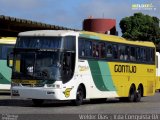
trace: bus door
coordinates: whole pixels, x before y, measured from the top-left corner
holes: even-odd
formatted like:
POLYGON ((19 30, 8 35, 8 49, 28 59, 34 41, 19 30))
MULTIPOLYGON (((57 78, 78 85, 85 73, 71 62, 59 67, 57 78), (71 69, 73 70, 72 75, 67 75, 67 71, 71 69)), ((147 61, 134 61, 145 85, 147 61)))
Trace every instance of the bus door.
POLYGON ((62 52, 61 58, 61 62, 60 62, 62 66, 62 67, 61 71, 63 76, 62 75, 63 79, 62 77, 63 80, 63 83, 66 83, 67 82, 73 77, 75 65, 75 53, 73 52, 64 52, 63 54, 62 52))

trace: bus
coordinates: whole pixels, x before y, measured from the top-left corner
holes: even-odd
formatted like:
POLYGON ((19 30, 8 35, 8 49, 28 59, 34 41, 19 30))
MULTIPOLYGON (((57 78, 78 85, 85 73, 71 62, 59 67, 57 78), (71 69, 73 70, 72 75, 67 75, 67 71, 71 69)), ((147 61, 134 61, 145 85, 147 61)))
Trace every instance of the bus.
POLYGON ((120 100, 132 102, 140 102, 141 97, 154 95, 155 91, 156 72, 155 57, 155 46, 152 42, 136 41, 130 41, 118 36, 109 35, 91 32, 83 31, 54 30, 53 30, 39 30, 35 31, 27 31, 19 34, 17 40, 13 53, 13 66, 9 65, 12 69, 12 73, 11 96, 14 98, 31 99, 34 105, 41 105, 46 100, 69 100, 75 105, 81 105, 85 99, 93 101, 106 101, 107 98, 119 98, 120 100))
POLYGON ((0 37, 0 92, 10 92, 11 78, 11 67, 10 69, 7 65, 7 54, 11 52, 15 44, 16 40, 16 38, 14 37, 0 37))

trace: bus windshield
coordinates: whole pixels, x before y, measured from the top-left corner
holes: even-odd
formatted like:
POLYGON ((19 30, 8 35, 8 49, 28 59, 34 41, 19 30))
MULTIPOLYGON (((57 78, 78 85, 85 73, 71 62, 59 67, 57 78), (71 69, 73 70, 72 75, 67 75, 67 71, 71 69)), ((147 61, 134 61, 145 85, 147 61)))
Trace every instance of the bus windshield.
POLYGON ((75 60, 75 38, 74 36, 56 37, 30 37, 24 36, 26 37, 19 37, 17 41, 16 46, 14 49, 14 58, 13 67, 14 65, 13 71, 12 78, 17 79, 24 79, 28 80, 32 79, 41 80, 61 80, 64 82, 70 80, 74 72, 75 60))
POLYGON ((38 79, 42 79, 57 80, 61 80, 61 63, 60 57, 61 53, 59 52, 31 52, 25 53, 27 52, 22 52, 17 54, 16 53, 15 60, 15 66, 20 66, 18 67, 20 68, 16 67, 14 70, 15 73, 23 75, 23 77, 33 79, 33 78, 38 79))
POLYGON ((20 52, 15 54, 14 57, 14 67, 12 77, 16 79, 27 79, 46 80, 51 80, 55 81, 59 80, 65 82, 66 82, 72 78, 74 72, 75 60, 75 53, 68 52, 48 51, 38 51, 34 52, 20 52), (73 60, 72 62, 70 61, 73 60))

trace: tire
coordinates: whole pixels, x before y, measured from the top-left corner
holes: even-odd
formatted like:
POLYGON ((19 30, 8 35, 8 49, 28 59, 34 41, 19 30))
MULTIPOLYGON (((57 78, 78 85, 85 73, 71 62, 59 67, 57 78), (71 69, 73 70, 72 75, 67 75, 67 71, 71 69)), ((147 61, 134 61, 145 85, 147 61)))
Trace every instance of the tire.
POLYGON ((135 98, 135 87, 133 86, 132 85, 129 92, 128 101, 129 102, 134 102, 135 98))
POLYGON ((135 97, 134 102, 140 102, 141 98, 142 91, 141 87, 138 87, 138 89, 135 94, 135 97))
POLYGON ((41 106, 44 102, 44 100, 38 99, 32 99, 33 104, 36 106, 41 106))
POLYGON ((84 93, 84 89, 80 86, 79 85, 76 95, 76 99, 72 101, 73 105, 78 106, 82 104, 83 103, 84 93))

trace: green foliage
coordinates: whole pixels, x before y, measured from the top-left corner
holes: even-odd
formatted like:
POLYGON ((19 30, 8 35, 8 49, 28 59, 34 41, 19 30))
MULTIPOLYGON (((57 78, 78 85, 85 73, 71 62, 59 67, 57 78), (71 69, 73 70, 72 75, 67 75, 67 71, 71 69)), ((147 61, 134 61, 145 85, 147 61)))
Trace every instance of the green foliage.
POLYGON ((152 17, 148 15, 145 15, 141 13, 136 13, 132 16, 123 18, 120 22, 120 27, 122 31, 122 37, 124 37, 128 39, 135 40, 147 41, 151 41, 155 43, 159 43, 160 41, 160 33, 159 22, 160 20, 156 17, 152 17))

